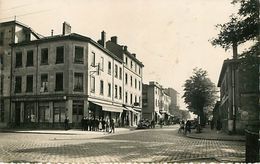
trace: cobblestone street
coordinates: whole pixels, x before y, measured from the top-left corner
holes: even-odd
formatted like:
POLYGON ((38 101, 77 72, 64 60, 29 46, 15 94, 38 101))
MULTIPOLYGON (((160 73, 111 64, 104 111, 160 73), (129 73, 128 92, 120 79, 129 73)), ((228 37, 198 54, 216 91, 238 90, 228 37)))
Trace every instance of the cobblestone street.
POLYGON ((243 163, 244 151, 244 142, 223 141, 205 140, 187 138, 181 134, 177 133, 176 127, 170 128, 142 130, 137 130, 115 134, 102 134, 100 131, 98 135, 92 135, 92 138, 86 131, 86 134, 76 135, 48 134, 9 133, 0 133, 0 161, 3 162, 165 162, 188 161, 196 161, 200 159, 207 162, 211 161, 216 162, 216 159, 223 161, 234 158, 239 162, 239 158, 243 163))

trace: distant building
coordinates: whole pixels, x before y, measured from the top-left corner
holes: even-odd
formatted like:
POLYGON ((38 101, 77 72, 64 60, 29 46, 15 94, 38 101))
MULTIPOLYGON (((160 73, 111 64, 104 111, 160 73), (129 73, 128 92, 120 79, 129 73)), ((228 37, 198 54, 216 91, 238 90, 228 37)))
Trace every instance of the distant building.
POLYGON ((219 108, 221 116, 222 129, 228 132, 233 133, 242 133, 243 135, 245 129, 247 125, 259 125, 259 118, 254 119, 259 116, 259 88, 260 84, 259 82, 260 76, 259 74, 260 70, 259 63, 259 59, 254 63, 258 63, 258 66, 253 66, 251 65, 246 67, 245 63, 249 63, 243 58, 239 59, 230 59, 225 60, 223 64, 218 82, 218 87, 220 87, 220 101, 219 108), (258 124, 256 123, 258 119, 258 124))
POLYGON ((0 23, 0 68, 1 66, 0 75, 1 75, 0 82, 0 127, 4 127, 7 126, 10 121, 10 111, 9 113, 10 105, 10 88, 12 76, 11 75, 11 63, 12 65, 11 58, 11 49, 10 44, 15 43, 19 43, 28 41, 32 40, 36 40, 40 38, 39 34, 35 33, 31 28, 17 21, 7 21, 9 22, 4 22, 0 23))
POLYGON ((170 114, 175 116, 179 118, 181 118, 182 115, 180 110, 179 99, 179 94, 175 89, 171 88, 167 88, 166 91, 168 95, 169 95, 171 99, 170 110, 169 109, 170 114))
POLYGON ((143 106, 142 115, 143 119, 153 120, 158 123, 159 119, 164 119, 165 122, 167 122, 170 116, 171 116, 169 112, 171 102, 171 98, 170 97, 165 91, 165 90, 159 83, 155 82, 149 82, 149 84, 143 84, 143 106))

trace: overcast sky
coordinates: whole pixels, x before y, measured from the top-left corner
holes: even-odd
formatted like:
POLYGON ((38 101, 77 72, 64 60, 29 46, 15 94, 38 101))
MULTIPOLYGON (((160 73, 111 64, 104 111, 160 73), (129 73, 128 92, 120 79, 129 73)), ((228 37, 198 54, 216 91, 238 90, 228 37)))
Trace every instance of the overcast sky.
MULTIPOLYGON (((216 36, 219 32, 215 27, 216 24, 228 22, 230 14, 237 12, 237 7, 230 4, 231 1, 225 0, 54 0, 0 0, 0 22, 13 20, 15 15, 17 20, 28 25, 37 32, 46 36, 50 35, 52 28, 55 34, 61 34, 62 24, 66 20, 72 27, 72 32, 78 33, 92 38, 94 40, 99 40, 101 30, 106 31, 108 40, 111 36, 118 36, 118 40, 119 44, 126 45, 131 52, 137 54, 137 58, 145 65, 143 78, 145 83, 152 81, 157 81, 165 87, 171 87, 175 89, 180 93, 180 98, 183 94, 183 84, 192 74, 193 68, 197 67, 207 70, 210 78, 216 85, 223 61, 223 60, 232 56, 231 50, 226 52, 220 47, 215 48, 210 44, 208 40, 216 36)), ((183 110, 186 106, 181 99, 180 105, 183 110)))

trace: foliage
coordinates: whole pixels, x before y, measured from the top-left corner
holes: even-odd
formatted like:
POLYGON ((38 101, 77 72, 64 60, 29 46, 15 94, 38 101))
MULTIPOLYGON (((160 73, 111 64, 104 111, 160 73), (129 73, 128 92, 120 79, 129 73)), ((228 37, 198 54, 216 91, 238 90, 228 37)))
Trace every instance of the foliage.
POLYGON ((240 7, 237 14, 236 15, 232 15, 229 17, 232 19, 228 22, 224 24, 219 24, 215 27, 220 28, 220 32, 216 38, 215 38, 211 41, 212 45, 216 46, 217 45, 222 47, 226 50, 230 48, 235 41, 238 45, 245 42, 249 40, 257 41, 259 33, 259 1, 257 0, 233 0, 232 4, 240 3, 240 7))
POLYGON ((216 95, 217 91, 216 92, 216 87, 207 76, 207 72, 204 70, 195 68, 194 70, 193 68, 193 74, 190 78, 185 81, 184 88, 184 93, 183 97, 188 109, 195 114, 199 115, 200 117, 205 119, 205 112, 206 114, 208 109, 209 111, 213 106, 217 97, 216 95))

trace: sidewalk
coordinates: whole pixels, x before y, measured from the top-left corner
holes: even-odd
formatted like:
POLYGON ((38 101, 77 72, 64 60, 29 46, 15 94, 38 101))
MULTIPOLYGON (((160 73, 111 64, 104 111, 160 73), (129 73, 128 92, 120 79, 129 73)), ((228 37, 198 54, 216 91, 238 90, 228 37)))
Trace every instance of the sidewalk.
POLYGON ((194 129, 192 129, 192 132, 187 134, 186 136, 190 138, 202 139, 213 140, 232 141, 238 141, 245 142, 245 136, 243 135, 229 135, 226 133, 222 131, 220 131, 217 133, 216 129, 212 130, 211 131, 210 127, 206 126, 207 127, 203 128, 201 133, 196 133, 196 130, 194 129))
MULTIPOLYGON (((96 136, 100 135, 109 134, 108 132, 96 131, 83 131, 79 129, 61 130, 39 130, 15 129, 0 129, 0 132, 11 133, 24 133, 41 134, 47 134, 64 135, 98 135, 96 136)), ((109 133, 111 134, 115 134, 127 132, 132 130, 136 128, 134 127, 129 127, 127 128, 117 128, 115 129, 115 133, 109 133)))

